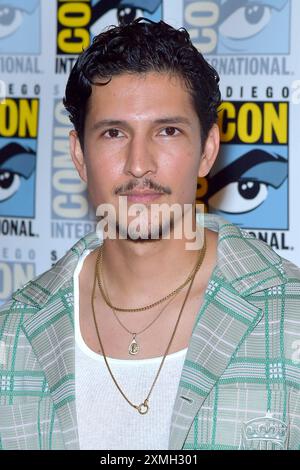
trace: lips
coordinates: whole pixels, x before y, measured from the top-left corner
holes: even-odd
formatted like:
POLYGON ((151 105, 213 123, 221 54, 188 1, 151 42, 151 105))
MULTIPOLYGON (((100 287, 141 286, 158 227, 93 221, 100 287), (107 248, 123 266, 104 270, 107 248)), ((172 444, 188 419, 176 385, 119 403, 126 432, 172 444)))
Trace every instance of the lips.
POLYGON ((120 194, 123 196, 127 196, 128 200, 129 201, 134 202, 138 202, 151 201, 156 199, 160 197, 163 193, 144 190, 140 190, 134 192, 128 193, 124 193, 120 194))

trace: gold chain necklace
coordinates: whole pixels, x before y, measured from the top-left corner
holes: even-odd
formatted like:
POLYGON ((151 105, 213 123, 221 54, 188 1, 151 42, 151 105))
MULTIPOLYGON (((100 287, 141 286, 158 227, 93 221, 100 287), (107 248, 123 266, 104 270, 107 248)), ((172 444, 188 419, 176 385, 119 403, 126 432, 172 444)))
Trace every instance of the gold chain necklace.
MULTIPOLYGON (((118 317, 114 309, 112 309, 112 311, 116 319, 123 329, 125 329, 128 333, 132 335, 132 338, 128 348, 128 353, 131 355, 136 355, 140 350, 140 346, 137 342, 136 339, 137 335, 141 334, 149 328, 161 315, 166 308, 176 297, 177 296, 172 296, 167 303, 161 310, 155 318, 150 322, 151 323, 141 330, 137 332, 133 332, 129 330, 128 329, 121 321, 118 317)), ((100 274, 102 278, 103 282, 103 288, 107 296, 107 298, 109 298, 102 271, 101 270, 101 263, 100 266, 100 274)))
MULTIPOLYGON (((94 280, 91 298, 91 304, 94 322, 97 335, 98 339, 102 352, 106 365, 113 380, 115 384, 119 391, 126 400, 133 408, 137 409, 139 413, 143 415, 147 413, 149 409, 149 399, 165 360, 176 332, 182 313, 191 289, 197 270, 194 270, 193 275, 182 305, 175 327, 161 363, 158 371, 148 394, 145 400, 140 405, 136 405, 131 402, 126 396, 122 390, 119 386, 111 370, 107 360, 103 346, 101 340, 97 322, 96 319, 94 305, 94 300, 96 283, 96 279, 98 275, 98 266, 101 250, 99 250, 95 266, 94 280)), ((204 244, 197 265, 201 265, 205 255, 206 249, 206 244, 204 239, 204 244)))
MULTIPOLYGON (((179 289, 169 300, 167 303, 153 320, 144 328, 141 331, 135 332, 130 331, 121 321, 112 307, 112 311, 116 319, 123 329, 125 329, 128 333, 132 335, 132 338, 128 348, 128 353, 131 355, 136 355, 140 350, 140 346, 137 342, 136 337, 141 334, 149 328, 151 327, 154 322, 158 319, 169 304, 175 299, 179 292, 179 289)), ((105 280, 103 275, 102 268, 101 258, 100 256, 99 269, 98 276, 100 277, 100 281, 104 291, 109 301, 110 301, 109 295, 105 284, 105 280)), ((199 260, 197 260, 197 263, 192 272, 197 272, 200 267, 199 260)))
MULTIPOLYGON (((98 285, 102 295, 106 303, 110 308, 114 310, 126 312, 143 311, 152 308, 168 299, 176 294, 185 287, 192 278, 197 270, 201 264, 202 254, 204 249, 205 251, 205 246, 203 245, 202 249, 199 252, 199 256, 196 265, 190 274, 184 282, 184 283, 177 288, 173 291, 161 299, 147 306, 142 307, 138 308, 131 308, 127 309, 118 307, 112 305, 108 297, 105 292, 99 275, 97 276, 98 280, 98 285)), ((102 270, 103 256, 103 243, 99 248, 100 264, 102 270)), ((204 239, 204 243, 205 245, 205 237, 204 239)))

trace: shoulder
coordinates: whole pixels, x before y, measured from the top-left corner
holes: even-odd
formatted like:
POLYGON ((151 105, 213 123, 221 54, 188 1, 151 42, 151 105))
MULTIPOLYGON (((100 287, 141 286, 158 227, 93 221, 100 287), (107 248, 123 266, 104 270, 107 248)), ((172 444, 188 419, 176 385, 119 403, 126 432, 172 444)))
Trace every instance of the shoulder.
POLYGON ((20 330, 20 326, 28 317, 37 313, 46 303, 50 301, 54 294, 56 293, 59 286, 59 278, 61 283, 67 281, 64 263, 56 264, 49 269, 41 273, 21 286, 11 294, 10 298, 0 306, 0 340, 7 336, 15 334, 20 330))
POLYGON ((86 249, 92 249, 99 245, 99 238, 95 232, 91 232, 78 241, 52 266, 32 279, 12 293, 11 298, 0 306, 0 340, 1 338, 1 328, 8 328, 8 324, 10 329, 17 328, 18 321, 14 319, 18 316, 24 320, 28 315, 32 315, 39 311, 41 308, 55 300, 61 293, 70 292, 73 280, 74 271, 81 256, 86 249))
POLYGON ((282 265, 285 273, 289 281, 290 282, 296 285, 296 287, 299 287, 300 281, 300 268, 295 264, 289 260, 282 257, 281 256, 282 265))
POLYGON ((300 383, 300 270, 297 265, 283 257, 280 257, 281 266, 280 267, 283 278, 282 284, 268 288, 264 294, 264 304, 268 311, 268 319, 265 323, 269 332, 269 340, 270 354, 277 352, 278 362, 280 357, 284 364, 287 383, 299 391, 300 383))
POLYGON ((285 328, 287 332, 291 334, 293 341, 298 339, 299 347, 300 345, 300 271, 299 267, 290 261, 284 258, 281 258, 282 266, 286 281, 282 287, 282 293, 281 300, 283 304, 282 308, 284 311, 285 328))
POLYGON ((12 293, 11 298, 0 306, 0 370, 2 366, 6 370, 13 370, 15 363, 18 370, 24 370, 28 368, 31 370, 39 370, 32 347, 31 343, 28 337, 28 332, 25 327, 30 322, 38 322, 41 316, 41 327, 46 326, 46 317, 50 309, 58 313, 64 310, 62 304, 56 301, 56 298, 64 294, 64 289, 59 288, 60 284, 67 285, 68 281, 63 275, 63 267, 53 266, 48 270, 40 274, 12 293), (61 282, 57 282, 60 278, 61 282))

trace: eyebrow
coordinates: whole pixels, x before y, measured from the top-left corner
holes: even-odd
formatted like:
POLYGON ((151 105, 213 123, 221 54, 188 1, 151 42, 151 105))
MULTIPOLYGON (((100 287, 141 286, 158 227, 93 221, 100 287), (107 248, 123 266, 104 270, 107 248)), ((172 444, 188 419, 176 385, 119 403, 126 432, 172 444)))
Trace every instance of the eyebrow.
MULTIPOLYGON (((152 120, 153 124, 160 124, 158 125, 167 124, 183 124, 188 125, 190 128, 192 125, 191 121, 187 118, 183 116, 167 116, 154 120, 153 122, 152 120)), ((104 127, 109 126, 123 126, 129 128, 131 128, 130 124, 125 120, 104 119, 98 121, 93 125, 92 130, 98 130, 104 127)))

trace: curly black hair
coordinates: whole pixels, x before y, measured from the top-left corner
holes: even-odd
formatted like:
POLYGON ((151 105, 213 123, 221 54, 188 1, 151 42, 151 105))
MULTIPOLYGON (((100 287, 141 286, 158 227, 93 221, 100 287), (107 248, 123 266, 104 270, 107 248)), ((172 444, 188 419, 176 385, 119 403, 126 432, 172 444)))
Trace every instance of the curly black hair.
POLYGON ((92 91, 91 85, 101 86, 107 84, 112 77, 124 73, 143 73, 152 71, 172 73, 183 78, 192 98, 200 122, 202 145, 206 140, 210 129, 217 120, 217 113, 221 100, 221 96, 219 88, 219 75, 192 43, 189 34, 185 28, 176 29, 163 21, 155 22, 147 18, 139 17, 127 25, 109 26, 107 30, 94 37, 92 44, 80 54, 70 74, 66 87, 63 103, 76 130, 83 150, 85 115, 87 111, 87 103, 92 91), (103 83, 93 81, 96 79, 108 79, 103 83))

